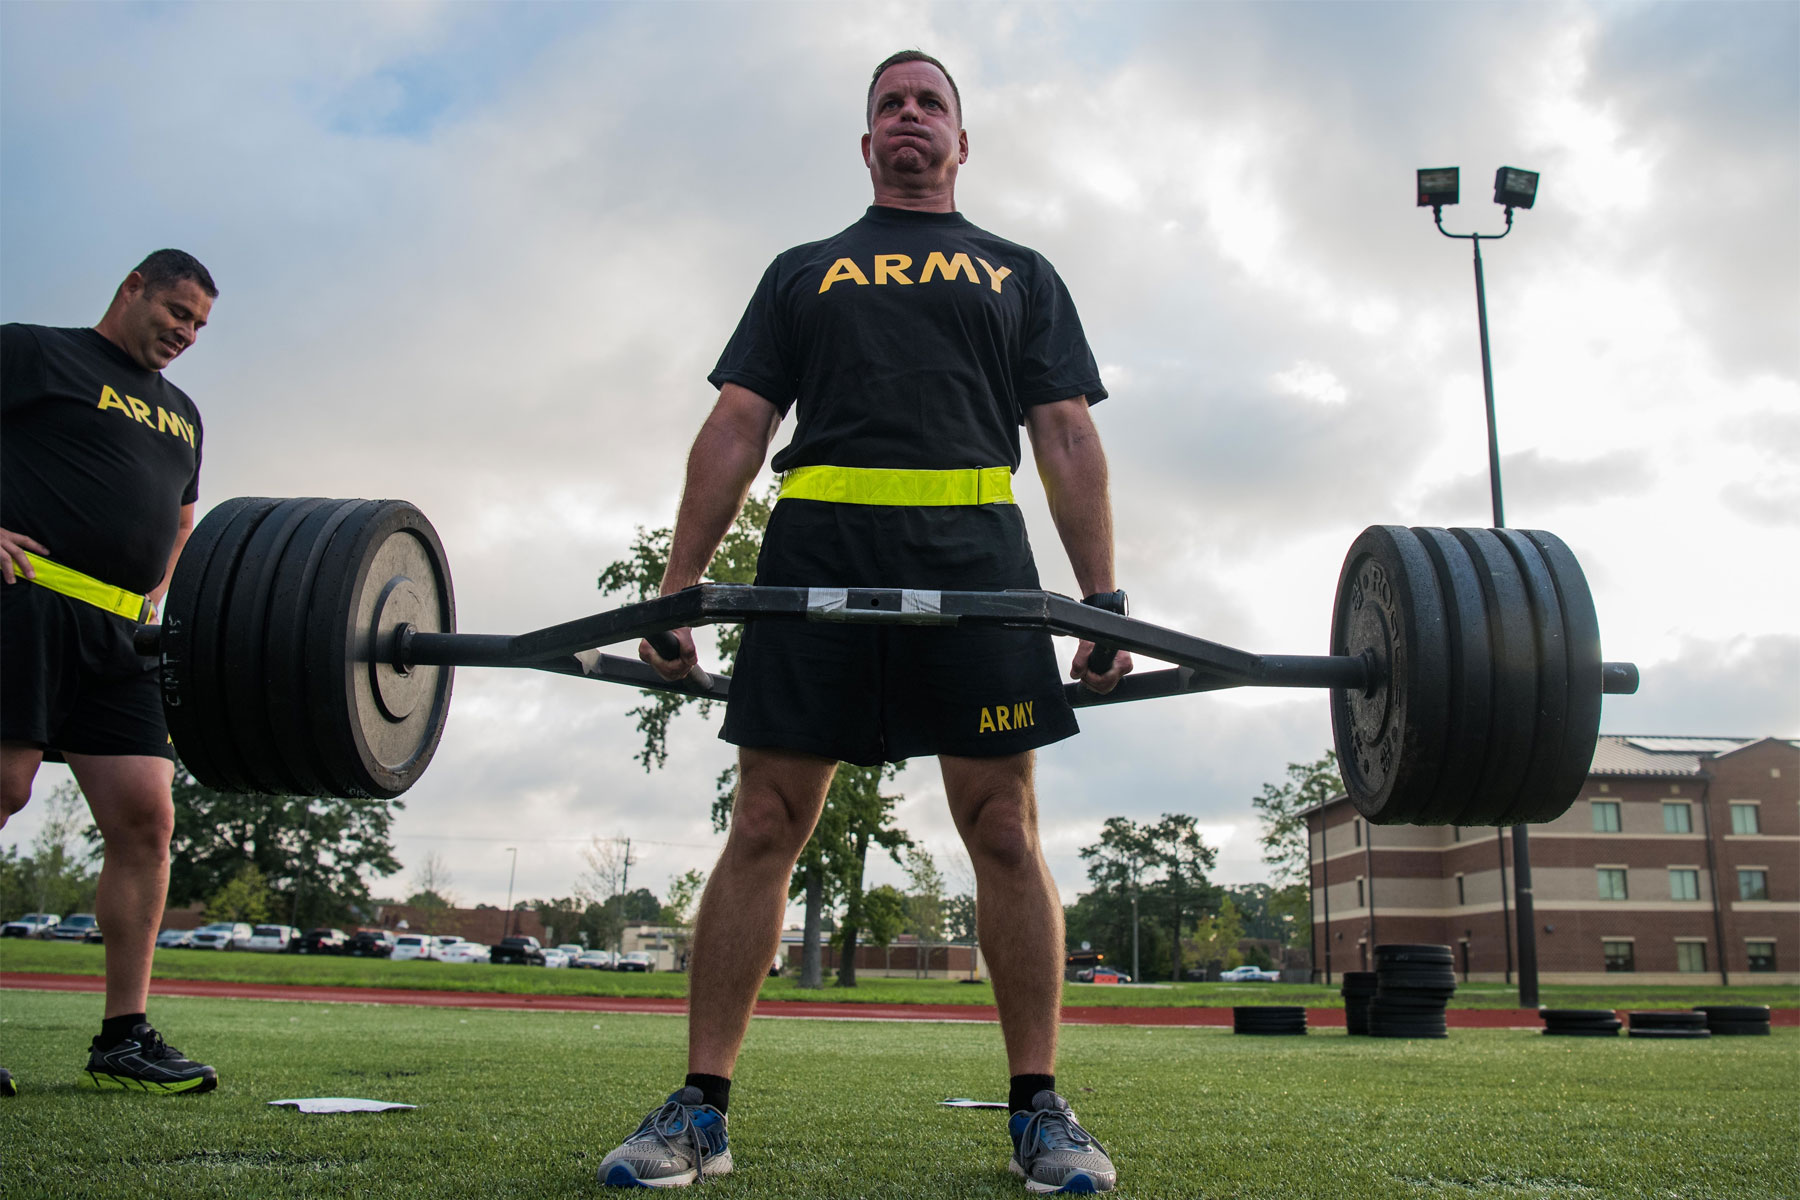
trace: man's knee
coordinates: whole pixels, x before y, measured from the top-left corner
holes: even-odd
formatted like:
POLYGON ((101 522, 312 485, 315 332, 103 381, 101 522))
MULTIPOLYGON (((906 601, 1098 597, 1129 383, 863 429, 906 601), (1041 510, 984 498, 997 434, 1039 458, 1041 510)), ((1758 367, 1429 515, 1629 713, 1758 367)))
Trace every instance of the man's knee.
POLYGON ((755 858, 778 857, 796 858, 811 834, 817 815, 805 796, 797 796, 774 784, 759 782, 740 786, 733 808, 730 835, 731 843, 737 851, 755 858))
POLYGON ((1023 869, 1036 863, 1040 855, 1029 797, 1010 795, 993 795, 984 799, 974 810, 973 816, 962 828, 964 842, 971 856, 1001 870, 1012 871, 1023 869))
POLYGON ((97 803, 91 803, 103 840, 107 859, 158 862, 167 859, 174 828, 174 812, 171 795, 166 791, 148 783, 112 791, 97 803))

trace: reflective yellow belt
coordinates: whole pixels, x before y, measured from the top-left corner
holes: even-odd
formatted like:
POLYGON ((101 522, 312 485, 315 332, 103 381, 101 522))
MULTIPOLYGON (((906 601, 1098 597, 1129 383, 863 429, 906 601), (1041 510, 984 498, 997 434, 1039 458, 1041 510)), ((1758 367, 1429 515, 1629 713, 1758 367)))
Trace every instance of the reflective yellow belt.
POLYGON ((23 552, 34 569, 35 576, 31 581, 48 589, 95 606, 113 614, 139 621, 146 615, 147 605, 146 597, 109 584, 30 552, 23 552))
POLYGON ((903 506, 948 506, 1014 503, 1009 467, 974 468, 949 470, 925 470, 809 466, 792 469, 783 476, 779 497, 852 504, 903 506))

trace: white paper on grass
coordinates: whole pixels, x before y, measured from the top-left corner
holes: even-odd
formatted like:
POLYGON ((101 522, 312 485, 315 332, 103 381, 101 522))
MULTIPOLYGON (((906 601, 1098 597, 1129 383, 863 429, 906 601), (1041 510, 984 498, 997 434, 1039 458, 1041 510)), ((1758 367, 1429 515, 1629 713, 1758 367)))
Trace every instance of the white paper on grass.
POLYGON ((382 1111, 415 1109, 417 1105, 355 1098, 333 1097, 276 1100, 268 1102, 271 1106, 291 1106, 303 1113, 381 1112, 382 1111))
POLYGON ((940 1106, 981 1109, 996 1109, 1003 1110, 1008 1108, 1008 1104, 1001 1102, 993 1102, 981 1101, 965 1098, 951 1098, 940 1102, 940 1106))

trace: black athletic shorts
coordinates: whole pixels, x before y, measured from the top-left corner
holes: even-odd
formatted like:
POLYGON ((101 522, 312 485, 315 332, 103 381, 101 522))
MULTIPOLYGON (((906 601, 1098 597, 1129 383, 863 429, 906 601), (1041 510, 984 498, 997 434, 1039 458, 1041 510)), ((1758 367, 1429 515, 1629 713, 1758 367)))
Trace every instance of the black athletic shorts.
MULTIPOLYGON (((733 674, 722 739, 740 746, 794 749, 862 766, 938 754, 988 758, 1024 752, 1074 735, 1079 729, 1064 692, 1051 636, 1047 632, 758 619, 747 624, 733 674)), ((1035 589, 1040 585, 1020 512, 1015 505, 896 507, 829 503, 789 498, 777 503, 764 538, 755 582, 762 585, 819 587, 897 587, 934 590, 1035 589)))
POLYGON ((30 744, 46 750, 52 758, 64 753, 175 758, 163 716, 156 660, 138 655, 131 644, 137 623, 30 582, 0 584, 0 740, 30 744))

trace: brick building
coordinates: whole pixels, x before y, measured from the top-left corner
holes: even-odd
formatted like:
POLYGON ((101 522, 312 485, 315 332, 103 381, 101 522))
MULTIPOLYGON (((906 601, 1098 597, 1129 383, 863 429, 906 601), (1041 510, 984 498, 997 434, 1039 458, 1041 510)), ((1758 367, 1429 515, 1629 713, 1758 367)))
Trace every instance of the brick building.
MULTIPOLYGON (((1637 982, 1800 983, 1800 743, 1792 740, 1608 736, 1600 738, 1587 782, 1575 804, 1557 820, 1531 827, 1531 861, 1539 975, 1543 982, 1598 983, 1630 973, 1637 982)), ((1512 847, 1508 829, 1370 825, 1341 797, 1306 813, 1311 844, 1315 968, 1321 977, 1370 968, 1373 944, 1411 942, 1452 945, 1460 976, 1498 982, 1514 971, 1512 847)))

